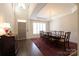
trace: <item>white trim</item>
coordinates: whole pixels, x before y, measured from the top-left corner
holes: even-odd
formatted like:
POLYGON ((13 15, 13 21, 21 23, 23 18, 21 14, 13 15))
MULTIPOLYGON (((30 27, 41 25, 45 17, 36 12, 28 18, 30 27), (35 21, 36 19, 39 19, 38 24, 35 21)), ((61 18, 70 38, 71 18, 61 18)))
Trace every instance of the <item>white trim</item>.
POLYGON ((24 23, 28 21, 24 20, 17 20, 17 22, 24 22, 24 23))

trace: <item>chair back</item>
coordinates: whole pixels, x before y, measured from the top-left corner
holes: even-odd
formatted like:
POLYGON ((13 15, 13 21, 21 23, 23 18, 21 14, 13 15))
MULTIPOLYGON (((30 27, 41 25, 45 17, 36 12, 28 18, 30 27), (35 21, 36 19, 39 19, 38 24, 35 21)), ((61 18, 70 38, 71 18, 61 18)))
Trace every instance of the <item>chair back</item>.
POLYGON ((65 41, 69 41, 71 32, 65 32, 65 41))
POLYGON ((60 32, 60 36, 63 35, 64 35, 64 31, 58 31, 60 32))
POLYGON ((56 36, 56 31, 53 31, 51 32, 53 36, 56 36))
POLYGON ((60 36, 64 35, 64 31, 57 31, 57 36, 62 37, 60 36))
POLYGON ((40 31, 40 37, 43 37, 44 33, 44 31, 40 31))

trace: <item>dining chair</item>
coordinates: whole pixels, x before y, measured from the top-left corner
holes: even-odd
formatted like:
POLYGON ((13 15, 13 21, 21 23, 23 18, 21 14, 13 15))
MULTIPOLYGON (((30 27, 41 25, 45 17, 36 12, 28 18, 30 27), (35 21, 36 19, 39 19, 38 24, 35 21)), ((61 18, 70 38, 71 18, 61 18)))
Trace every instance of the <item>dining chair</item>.
POLYGON ((40 31, 40 38, 43 38, 44 36, 44 31, 40 31))
POLYGON ((71 32, 65 32, 65 35, 62 35, 60 40, 59 41, 59 42, 64 44, 64 49, 65 51, 70 48, 69 45, 69 41, 71 32))
POLYGON ((51 31, 52 35, 55 36, 56 36, 56 31, 51 31))
POLYGON ((64 31, 57 31, 56 34, 56 36, 61 37, 63 34, 64 36, 64 31))

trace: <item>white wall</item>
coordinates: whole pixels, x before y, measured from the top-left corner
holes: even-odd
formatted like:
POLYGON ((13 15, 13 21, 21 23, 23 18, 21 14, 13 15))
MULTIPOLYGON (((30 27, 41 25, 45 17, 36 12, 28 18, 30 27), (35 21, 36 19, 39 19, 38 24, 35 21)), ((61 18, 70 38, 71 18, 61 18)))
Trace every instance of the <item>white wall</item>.
POLYGON ((63 31, 70 31, 71 33, 70 41, 74 42, 78 42, 78 25, 77 12, 74 12, 74 13, 66 15, 62 17, 54 19, 50 22, 50 31, 54 30, 63 31))
POLYGON ((1 21, 4 22, 9 22, 11 24, 12 28, 12 32, 15 32, 14 28, 15 24, 14 14, 12 6, 12 4, 8 3, 0 3, 0 17, 2 17, 2 21, 0 18, 0 23, 1 21))

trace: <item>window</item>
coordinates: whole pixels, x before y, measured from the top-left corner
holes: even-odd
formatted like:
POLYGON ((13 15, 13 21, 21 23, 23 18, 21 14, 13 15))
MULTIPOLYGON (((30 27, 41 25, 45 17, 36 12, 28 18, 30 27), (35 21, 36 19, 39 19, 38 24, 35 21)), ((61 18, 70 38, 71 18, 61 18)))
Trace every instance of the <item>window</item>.
POLYGON ((33 34, 39 34, 41 30, 42 31, 46 31, 46 23, 41 23, 43 22, 39 23, 35 22, 33 24, 33 34))
POLYGON ((27 21, 23 19, 18 19, 17 22, 21 22, 26 23, 27 21))

